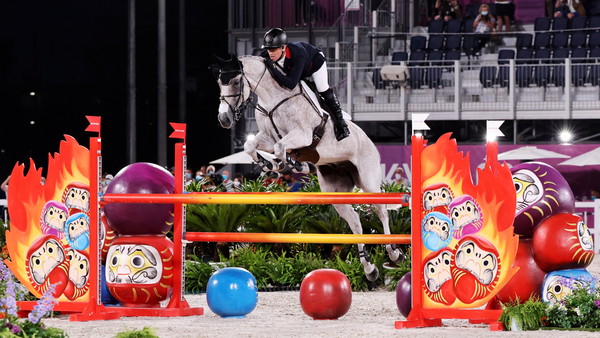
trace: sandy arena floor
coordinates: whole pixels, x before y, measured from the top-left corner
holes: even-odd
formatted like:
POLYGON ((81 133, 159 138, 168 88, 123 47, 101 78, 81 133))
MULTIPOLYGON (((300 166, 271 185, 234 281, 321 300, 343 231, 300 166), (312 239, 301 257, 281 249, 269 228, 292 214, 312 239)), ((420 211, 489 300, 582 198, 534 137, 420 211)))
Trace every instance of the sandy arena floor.
MULTIPOLYGON (((299 303, 299 292, 260 292, 256 309, 244 319, 223 319, 211 312, 207 304, 205 295, 190 295, 186 297, 191 306, 204 308, 205 314, 201 316, 170 318, 136 317, 125 317, 121 319, 108 321, 70 322, 67 315, 45 320, 46 325, 64 329, 72 337, 114 337, 118 333, 130 329, 141 329, 146 326, 153 327, 160 337, 290 337, 388 337, 394 335, 400 336, 447 337, 500 337, 510 335, 533 337, 598 337, 599 333, 564 331, 491 332, 487 325, 473 325, 464 320, 443 320, 444 326, 435 328, 404 329, 400 330, 394 328, 395 321, 403 319, 396 307, 394 292, 382 291, 353 293, 352 305, 348 313, 338 320, 328 321, 317 321, 310 318, 303 312, 299 303)), ((597 255, 588 270, 593 276, 600 276, 600 255, 597 255)))

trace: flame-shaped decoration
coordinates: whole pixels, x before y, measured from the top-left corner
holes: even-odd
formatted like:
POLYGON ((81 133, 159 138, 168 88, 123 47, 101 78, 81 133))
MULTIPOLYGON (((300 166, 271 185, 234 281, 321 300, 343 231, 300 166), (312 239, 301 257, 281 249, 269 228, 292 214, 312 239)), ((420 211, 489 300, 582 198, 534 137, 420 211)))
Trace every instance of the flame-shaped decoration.
MULTIPOLYGON (((41 185, 42 169, 37 169, 34 162, 30 160, 29 169, 25 175, 25 165, 17 163, 13 169, 10 179, 8 195, 8 207, 10 215, 10 230, 6 232, 6 241, 10 260, 6 262, 13 273, 23 285, 37 297, 41 297, 40 289, 32 285, 26 269, 27 254, 35 240, 43 236, 40 220, 44 207, 48 201, 61 201, 66 187, 73 182, 77 182, 89 185, 89 150, 78 144, 73 137, 65 135, 65 141, 61 141, 58 154, 49 155, 47 175, 45 185, 41 185)), ((89 293, 79 295, 77 300, 88 301, 89 293)), ((63 295, 59 295, 58 301, 65 301, 68 299, 63 295)), ((62 245, 67 247, 65 239, 60 239, 62 245)), ((68 271, 70 267, 66 266, 63 270, 68 271)), ((87 249, 85 255, 90 255, 87 249)), ((67 286, 63 285, 63 289, 67 286)))
MULTIPOLYGON (((440 137, 436 143, 424 149, 422 155, 422 188, 424 192, 443 183, 455 197, 466 195, 475 200, 483 216, 482 224, 477 226, 477 233, 460 239, 454 238, 447 248, 453 249, 452 255, 463 254, 468 250, 463 245, 475 244, 477 250, 497 254, 496 261, 497 266, 492 279, 488 281, 488 273, 482 269, 476 277, 468 276, 471 262, 465 264, 468 269, 456 270, 462 263, 456 264, 456 257, 452 256, 452 263, 456 271, 453 274, 453 282, 457 299, 449 305, 447 297, 444 301, 436 301, 435 297, 423 297, 423 308, 475 308, 486 304, 514 275, 519 268, 513 266, 518 247, 518 237, 513 235, 513 223, 515 212, 516 196, 510 169, 505 165, 501 165, 493 158, 488 159, 485 168, 477 170, 478 184, 474 185, 471 174, 468 155, 458 152, 456 141, 450 139, 450 132, 440 137), (465 281, 477 278, 487 283, 484 292, 472 293, 473 290, 460 290, 465 281)), ((432 257, 432 251, 422 245, 422 257, 432 257)), ((432 290, 427 290, 424 285, 424 293, 430 295, 432 290)), ((421 264, 425 265, 428 261, 424 260, 421 264)))

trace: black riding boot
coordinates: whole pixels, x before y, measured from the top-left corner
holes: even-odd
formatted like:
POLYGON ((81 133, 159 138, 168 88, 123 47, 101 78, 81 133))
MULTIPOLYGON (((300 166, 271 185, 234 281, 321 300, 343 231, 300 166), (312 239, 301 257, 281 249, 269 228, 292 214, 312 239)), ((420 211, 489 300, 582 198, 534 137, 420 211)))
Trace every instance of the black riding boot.
POLYGON ((343 117, 343 113, 338 100, 336 96, 330 87, 329 89, 321 93, 320 93, 329 109, 331 116, 333 119, 336 138, 339 141, 349 136, 350 133, 347 125, 343 117))

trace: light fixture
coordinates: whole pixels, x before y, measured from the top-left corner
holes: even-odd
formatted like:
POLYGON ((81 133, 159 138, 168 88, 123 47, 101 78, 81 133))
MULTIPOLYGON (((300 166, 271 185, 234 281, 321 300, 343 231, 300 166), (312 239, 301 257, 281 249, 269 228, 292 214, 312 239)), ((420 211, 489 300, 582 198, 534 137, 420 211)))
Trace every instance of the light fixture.
POLYGON ((253 134, 247 134, 246 136, 246 140, 250 141, 254 139, 255 137, 255 135, 253 134))
POLYGON ((32 91, 28 94, 31 96, 35 96, 37 94, 33 91, 32 91))
POLYGON ((570 143, 573 139, 573 135, 571 132, 571 131, 565 129, 559 132, 559 138, 561 142, 561 143, 566 144, 570 143))

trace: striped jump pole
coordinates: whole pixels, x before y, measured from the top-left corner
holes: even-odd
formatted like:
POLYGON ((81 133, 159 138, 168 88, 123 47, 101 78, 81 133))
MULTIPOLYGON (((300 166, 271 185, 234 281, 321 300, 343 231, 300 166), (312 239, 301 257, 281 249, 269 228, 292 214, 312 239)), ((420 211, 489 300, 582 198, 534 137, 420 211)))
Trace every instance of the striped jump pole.
POLYGON ((101 198, 101 203, 171 203, 176 204, 180 203, 189 204, 393 204, 405 206, 409 205, 410 194, 404 193, 317 193, 281 192, 240 192, 236 193, 226 192, 195 192, 197 193, 175 194, 104 194, 101 198))
POLYGON ((185 234, 186 241, 211 242, 231 242, 254 243, 311 243, 336 244, 410 244, 411 240, 411 236, 407 234, 401 235, 369 234, 325 234, 303 233, 248 233, 226 232, 189 232, 185 234))

